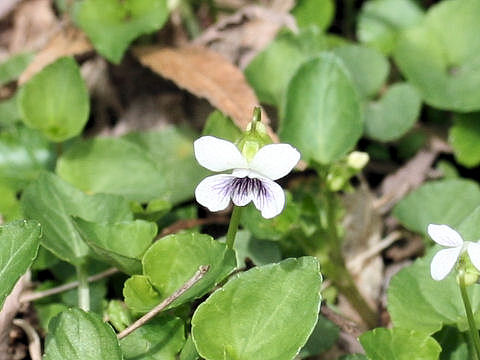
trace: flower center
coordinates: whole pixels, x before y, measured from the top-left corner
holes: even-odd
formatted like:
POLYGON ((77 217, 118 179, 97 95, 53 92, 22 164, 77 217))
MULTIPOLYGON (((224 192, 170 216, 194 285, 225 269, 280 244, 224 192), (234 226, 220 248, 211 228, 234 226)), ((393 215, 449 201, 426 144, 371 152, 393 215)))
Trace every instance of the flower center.
POLYGON ((267 196, 267 190, 263 185, 262 181, 256 178, 251 178, 247 176, 242 178, 234 178, 224 189, 225 193, 238 195, 244 197, 248 196, 250 194, 254 194, 255 196, 263 198, 267 196))

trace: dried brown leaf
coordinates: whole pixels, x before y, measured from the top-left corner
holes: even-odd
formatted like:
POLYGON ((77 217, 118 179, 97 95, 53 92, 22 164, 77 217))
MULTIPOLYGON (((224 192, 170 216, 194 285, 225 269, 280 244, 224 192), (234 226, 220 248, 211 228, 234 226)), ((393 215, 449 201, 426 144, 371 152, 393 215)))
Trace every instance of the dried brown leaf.
MULTIPOLYGON (((156 46, 134 47, 134 53, 141 63, 160 75, 175 82, 180 87, 185 89, 199 97, 207 99, 212 105, 231 117, 239 128, 244 129, 251 120, 253 109, 259 102, 254 92, 247 82, 241 70, 235 66, 219 54, 205 48, 197 46, 192 46, 177 48, 163 48, 156 46)), ((262 113, 262 120, 267 125, 271 138, 278 139, 268 125, 269 121, 265 113, 262 113)))
POLYGON ((19 84, 23 84, 36 73, 38 72, 46 66, 61 57, 65 56, 78 55, 92 50, 93 48, 91 44, 84 33, 79 30, 72 28, 59 31, 42 50, 38 53, 33 61, 22 74, 19 79, 19 84))

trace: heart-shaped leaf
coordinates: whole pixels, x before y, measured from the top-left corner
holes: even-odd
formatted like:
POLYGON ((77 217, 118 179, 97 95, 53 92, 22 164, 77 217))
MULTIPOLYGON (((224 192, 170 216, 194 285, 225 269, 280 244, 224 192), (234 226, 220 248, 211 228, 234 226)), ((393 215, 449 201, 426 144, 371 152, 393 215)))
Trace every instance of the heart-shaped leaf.
POLYGON ((0 288, 0 311, 7 296, 11 291, 18 280, 26 271, 36 257, 40 242, 41 232, 41 228, 39 223, 35 221, 16 221, 0 227, 0 282, 2 285, 0 288))
POLYGON ((78 2, 74 12, 74 17, 76 22, 87 34, 98 52, 114 63, 119 63, 121 60, 125 51, 131 42, 140 35, 153 32, 161 28, 167 19, 168 13, 167 5, 165 0, 85 0, 81 2, 78 2))
POLYGON ((51 141, 60 142, 78 135, 83 129, 88 119, 89 111, 89 96, 78 66, 73 58, 64 57, 47 66, 34 76, 21 88, 18 100, 22 119, 28 126, 42 131, 51 141))
POLYGON ((297 259, 288 259, 278 263, 255 268, 237 275, 222 288, 218 290, 197 308, 192 319, 192 335, 200 356, 210 360, 263 360, 267 359, 284 360, 292 360, 307 340, 316 323, 320 304, 320 287, 322 282, 317 260, 311 256, 297 259))

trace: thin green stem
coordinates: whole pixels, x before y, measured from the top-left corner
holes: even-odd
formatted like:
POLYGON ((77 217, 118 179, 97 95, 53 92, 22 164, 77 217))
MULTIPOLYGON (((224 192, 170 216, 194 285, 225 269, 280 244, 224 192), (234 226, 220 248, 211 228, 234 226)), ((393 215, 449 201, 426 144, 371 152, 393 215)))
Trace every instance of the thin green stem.
POLYGON ((201 28, 195 15, 190 2, 184 0, 180 3, 179 7, 182 18, 188 33, 192 39, 193 39, 199 36, 201 32, 201 28))
POLYGON ((90 294, 89 289, 88 274, 84 264, 80 265, 76 265, 76 269, 78 281, 78 302, 79 308, 83 310, 88 312, 90 309, 90 294))
POLYGON ((458 277, 459 279, 459 285, 462 298, 465 308, 470 330, 470 334, 476 353, 477 359, 480 359, 480 339, 477 327, 476 326, 474 317, 466 287, 464 273, 460 273, 458 277))
POLYGON ((236 206, 234 205, 230 220, 230 221, 226 237, 226 242, 227 246, 229 249, 233 249, 235 239, 239 224, 241 215, 241 207, 236 206))

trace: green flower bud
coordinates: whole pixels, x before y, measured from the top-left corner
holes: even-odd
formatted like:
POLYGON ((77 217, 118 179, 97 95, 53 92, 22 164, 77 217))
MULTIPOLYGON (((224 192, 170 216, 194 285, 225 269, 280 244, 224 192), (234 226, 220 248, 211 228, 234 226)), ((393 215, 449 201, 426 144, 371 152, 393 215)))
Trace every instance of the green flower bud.
POLYGON ((480 274, 471 261, 466 250, 460 256, 459 260, 457 264, 457 268, 458 272, 457 281, 459 284, 459 276, 464 276, 465 285, 468 286, 476 283, 479 279, 480 274))
POLYGON ((265 126, 261 121, 261 110, 258 106, 254 110, 253 119, 247 126, 246 130, 237 142, 237 146, 248 161, 252 160, 255 155, 261 147, 272 143, 272 140, 268 134, 265 126))

